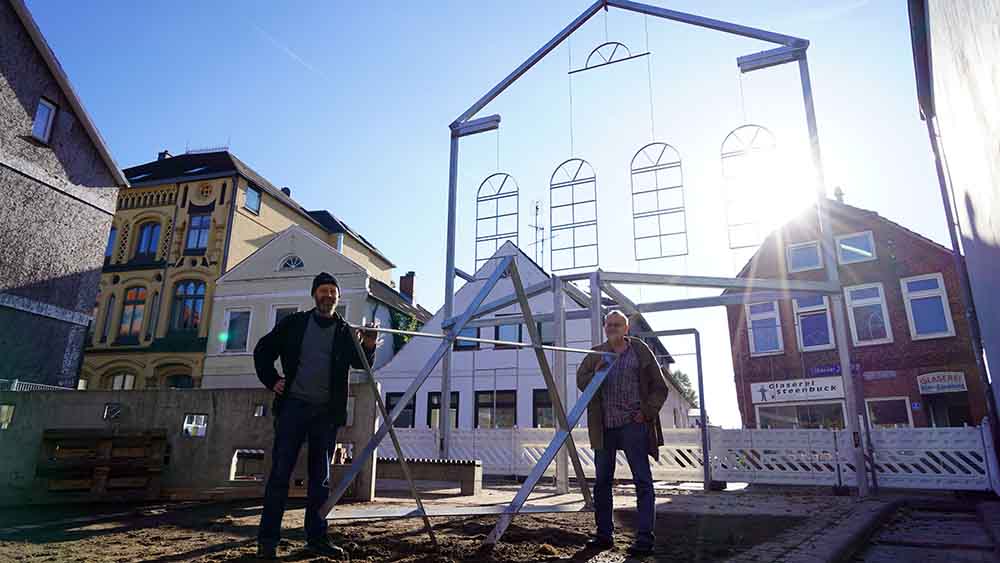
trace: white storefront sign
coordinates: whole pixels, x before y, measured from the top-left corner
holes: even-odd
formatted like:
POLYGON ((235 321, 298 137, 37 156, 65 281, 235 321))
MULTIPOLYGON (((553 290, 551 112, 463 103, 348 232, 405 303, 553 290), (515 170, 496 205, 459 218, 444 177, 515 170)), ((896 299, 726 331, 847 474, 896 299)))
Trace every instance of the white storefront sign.
POLYGON ((753 404, 832 399, 844 398, 842 376, 823 377, 755 383, 751 385, 752 399, 753 404))
POLYGON ((966 383, 964 373, 960 372, 937 372, 919 375, 917 379, 920 394, 934 394, 952 392, 962 392, 967 391, 966 383))

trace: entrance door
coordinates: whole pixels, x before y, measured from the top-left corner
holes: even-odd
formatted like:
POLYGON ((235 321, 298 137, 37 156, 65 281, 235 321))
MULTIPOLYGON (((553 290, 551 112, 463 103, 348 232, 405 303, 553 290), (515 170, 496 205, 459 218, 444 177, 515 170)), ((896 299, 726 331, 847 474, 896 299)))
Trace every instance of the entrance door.
POLYGON ((974 426, 970 416, 967 392, 950 392, 923 396, 925 403, 928 404, 931 417, 931 422, 934 427, 961 427, 965 425, 974 426))

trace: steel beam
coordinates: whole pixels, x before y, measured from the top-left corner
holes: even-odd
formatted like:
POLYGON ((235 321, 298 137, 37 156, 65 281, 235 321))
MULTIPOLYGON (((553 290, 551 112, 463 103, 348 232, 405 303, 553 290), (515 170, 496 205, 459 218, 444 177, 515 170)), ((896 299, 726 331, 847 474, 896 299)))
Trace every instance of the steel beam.
POLYGON ((526 321, 526 326, 531 340, 533 344, 537 362, 547 387, 558 427, 567 431, 568 453, 578 480, 585 503, 588 507, 593 505, 593 500, 571 431, 573 427, 569 425, 556 382, 552 375, 548 361, 542 348, 542 340, 538 328, 532 317, 530 305, 526 296, 516 263, 512 262, 509 269, 511 281, 518 296, 522 314, 526 321))
POLYGON ((560 44, 595 14, 606 4, 606 0, 597 0, 555 36, 545 44, 458 117, 453 121, 452 128, 466 122, 466 121, 481 110, 560 44))
MULTIPOLYGON (((328 515, 361 470, 365 462, 375 451, 392 425, 426 380, 436 366, 451 348, 454 340, 453 336, 449 338, 445 338, 418 373, 390 414, 384 425, 378 428, 361 453, 356 458, 322 508, 322 512, 328 515)), ((505 272, 513 258, 508 256, 502 261, 474 298, 466 311, 455 325, 456 328, 452 335, 460 331, 472 315, 472 311, 480 305, 505 272)), ((449 405, 450 401, 442 404, 449 405)), ((448 411, 446 407, 441 411, 448 411)))
MULTIPOLYGON (((491 313, 517 303, 517 296, 512 293, 503 297, 495 299, 481 306, 473 313, 472 318, 475 319, 483 315, 491 313)), ((551 282, 547 280, 531 285, 525 289, 526 295, 530 298, 551 290, 551 282)), ((442 328, 446 329, 453 325, 459 317, 450 317, 446 315, 442 323, 442 328)))
MULTIPOLYGON (((384 425, 387 429, 397 455, 401 468, 423 520, 425 528, 430 537, 431 541, 436 551, 440 549, 431 524, 416 486, 394 427, 390 420, 389 414, 382 399, 374 374, 359 340, 352 337, 356 352, 361 359, 363 368, 365 372, 378 409, 382 417, 384 425)), ((329 512, 322 512, 321 517, 325 516, 329 512)))
POLYGON ((601 271, 601 280, 609 282, 626 284, 680 286, 732 289, 787 291, 791 290, 824 294, 839 294, 841 290, 840 285, 826 281, 822 282, 814 281, 751 278, 732 278, 641 273, 613 272, 601 271))
POLYGON ((815 292, 791 291, 778 292, 766 291, 756 291, 752 292, 727 294, 716 296, 663 301, 637 304, 639 312, 646 313, 723 306, 738 305, 803 298, 815 296, 815 292))
MULTIPOLYGON (((499 518, 494 528, 484 542, 484 546, 491 546, 496 544, 509 526, 514 516, 519 513, 531 492, 550 464, 559 450, 569 437, 570 431, 566 429, 557 429, 556 433, 543 454, 511 502, 499 518)), ((574 428, 606 378, 611 366, 617 360, 617 356, 604 370, 597 371, 568 415, 568 428, 574 428)))
POLYGON ((607 5, 626 10, 727 33, 783 45, 802 47, 808 46, 809 42, 804 39, 749 27, 728 22, 661 8, 627 0, 607 0, 607 5))

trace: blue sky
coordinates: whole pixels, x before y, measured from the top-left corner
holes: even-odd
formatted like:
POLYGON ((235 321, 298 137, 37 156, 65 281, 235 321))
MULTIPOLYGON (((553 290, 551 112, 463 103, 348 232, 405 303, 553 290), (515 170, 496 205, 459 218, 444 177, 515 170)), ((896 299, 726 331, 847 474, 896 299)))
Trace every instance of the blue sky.
MULTIPOLYGON (((416 299, 433 311, 442 303, 449 123, 587 6, 587 1, 391 2, 65 2, 31 0, 27 3, 122 168, 152 160, 159 151, 224 145, 278 186, 288 186, 306 208, 328 208, 371 240, 404 271, 417 270, 416 299)), ((807 191, 803 112, 797 72, 787 65, 739 77, 735 57, 768 48, 767 44, 613 10, 596 17, 481 114, 501 113, 502 131, 462 140, 460 172, 458 266, 473 269, 474 199, 479 182, 498 168, 512 173, 521 187, 520 245, 533 255, 531 201, 548 202, 547 185, 554 167, 571 155, 588 159, 597 170, 603 268, 728 276, 743 259, 718 249, 718 151, 725 134, 746 121, 764 124, 776 132, 791 187, 807 191), (653 135, 677 147, 684 160, 691 256, 642 266, 631 260, 631 223, 628 211, 628 160, 653 135), (635 52, 652 51, 652 57, 575 75, 567 76, 571 57, 575 68, 606 36, 624 42, 635 52)), ((881 0, 757 1, 656 1, 658 5, 806 38, 828 187, 841 185, 849 203, 878 212, 937 241, 948 242, 925 130, 917 114, 905 3, 881 0)), ((717 422, 738 426, 723 311, 661 320, 672 327, 699 325, 706 333, 709 408, 717 422)), ((761 201, 784 201, 765 194, 761 201)))

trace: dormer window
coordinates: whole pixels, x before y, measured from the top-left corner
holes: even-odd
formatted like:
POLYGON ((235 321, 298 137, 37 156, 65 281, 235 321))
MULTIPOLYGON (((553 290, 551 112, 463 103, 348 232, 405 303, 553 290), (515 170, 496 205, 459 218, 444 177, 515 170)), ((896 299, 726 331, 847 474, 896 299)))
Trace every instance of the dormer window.
POLYGON ((34 138, 43 143, 49 143, 52 128, 57 108, 56 105, 44 98, 40 98, 37 106, 32 129, 32 134, 34 138))
POLYGON ((300 269, 304 267, 304 263, 301 258, 295 255, 293 255, 285 258, 282 262, 279 268, 280 271, 288 271, 300 269))

